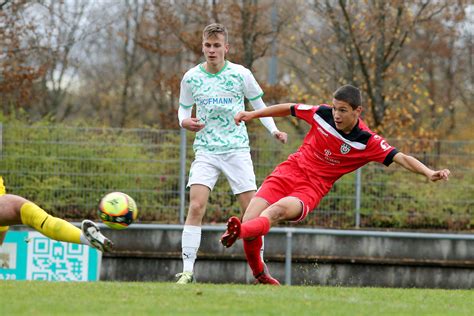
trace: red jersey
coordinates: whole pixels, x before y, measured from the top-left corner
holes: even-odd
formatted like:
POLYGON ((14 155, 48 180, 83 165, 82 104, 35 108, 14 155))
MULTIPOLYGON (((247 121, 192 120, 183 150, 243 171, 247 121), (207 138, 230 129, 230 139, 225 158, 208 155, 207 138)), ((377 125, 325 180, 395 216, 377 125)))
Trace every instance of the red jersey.
POLYGON ((355 170, 369 162, 374 161, 385 164, 387 166, 393 162, 393 157, 398 153, 397 149, 391 146, 380 136, 369 129, 363 121, 359 119, 358 123, 348 135, 336 129, 332 113, 332 107, 325 105, 314 106, 303 104, 298 104, 291 107, 291 114, 296 117, 303 119, 311 125, 311 128, 297 152, 289 156, 288 161, 294 161, 308 176, 308 181, 312 178, 317 178, 331 185, 342 176, 355 170))

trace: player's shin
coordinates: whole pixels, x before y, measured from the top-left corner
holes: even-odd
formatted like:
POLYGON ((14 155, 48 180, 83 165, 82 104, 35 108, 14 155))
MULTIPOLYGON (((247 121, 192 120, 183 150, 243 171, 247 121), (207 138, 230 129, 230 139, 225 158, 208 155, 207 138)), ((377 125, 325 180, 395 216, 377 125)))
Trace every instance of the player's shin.
POLYGON ((195 260, 196 260, 198 250, 200 246, 201 238, 201 234, 202 234, 200 226, 185 225, 183 230, 182 237, 182 250, 183 268, 183 272, 189 272, 193 273, 195 260))
POLYGON ((48 214, 42 209, 32 202, 28 202, 23 204, 20 211, 22 223, 35 229, 46 236, 55 240, 76 243, 81 243, 80 237, 81 235, 81 230, 68 222, 52 216, 48 214))
POLYGON ((262 216, 255 218, 246 222, 242 224, 241 229, 240 236, 238 237, 245 239, 245 238, 249 238, 258 237, 266 235, 269 231, 271 226, 270 222, 268 218, 263 216, 262 216))
POLYGON ((264 270, 263 261, 261 255, 261 249, 263 241, 262 241, 264 237, 260 236, 252 240, 248 240, 244 239, 243 242, 244 251, 249 265, 252 270, 254 276, 259 274, 264 270))

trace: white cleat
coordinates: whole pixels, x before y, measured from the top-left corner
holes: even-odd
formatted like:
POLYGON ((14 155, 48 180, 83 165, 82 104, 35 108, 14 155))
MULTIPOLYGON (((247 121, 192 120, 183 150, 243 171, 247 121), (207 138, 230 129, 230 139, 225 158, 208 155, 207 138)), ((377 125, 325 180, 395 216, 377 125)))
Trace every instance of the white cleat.
POLYGON ((102 252, 107 252, 111 251, 113 246, 113 242, 104 236, 100 231, 99 227, 92 221, 88 220, 83 220, 81 226, 82 232, 91 245, 95 248, 102 252))
POLYGON ((178 279, 176 283, 177 284, 185 284, 196 283, 193 273, 189 272, 181 272, 183 273, 179 273, 174 276, 178 279))

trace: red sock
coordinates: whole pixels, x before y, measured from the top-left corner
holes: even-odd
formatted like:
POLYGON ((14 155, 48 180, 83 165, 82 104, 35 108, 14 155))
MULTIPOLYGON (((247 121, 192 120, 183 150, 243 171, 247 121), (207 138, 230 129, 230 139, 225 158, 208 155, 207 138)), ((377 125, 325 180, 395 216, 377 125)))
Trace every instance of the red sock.
POLYGON ((262 236, 268 233, 270 229, 270 222, 268 218, 266 217, 261 216, 256 218, 255 218, 244 223, 242 223, 241 228, 240 235, 239 237, 243 239, 246 238, 257 237, 262 236))
POLYGON ((254 277, 262 272, 264 268, 261 256, 260 255, 260 251, 263 243, 261 235, 253 240, 243 240, 243 245, 246 257, 249 265, 252 270, 254 277))

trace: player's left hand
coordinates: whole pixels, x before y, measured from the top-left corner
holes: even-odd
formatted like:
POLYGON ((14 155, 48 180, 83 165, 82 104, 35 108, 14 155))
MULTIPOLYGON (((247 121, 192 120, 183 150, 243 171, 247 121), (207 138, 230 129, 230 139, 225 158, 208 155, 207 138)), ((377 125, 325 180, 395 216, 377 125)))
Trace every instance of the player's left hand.
POLYGON ((284 144, 287 143, 287 139, 288 137, 287 133, 279 131, 275 131, 274 133, 273 131, 273 136, 279 141, 284 144))
POLYGON ((448 181, 449 180, 450 170, 448 169, 443 169, 441 170, 436 171, 430 176, 430 180, 434 182, 440 180, 444 180, 448 181))

